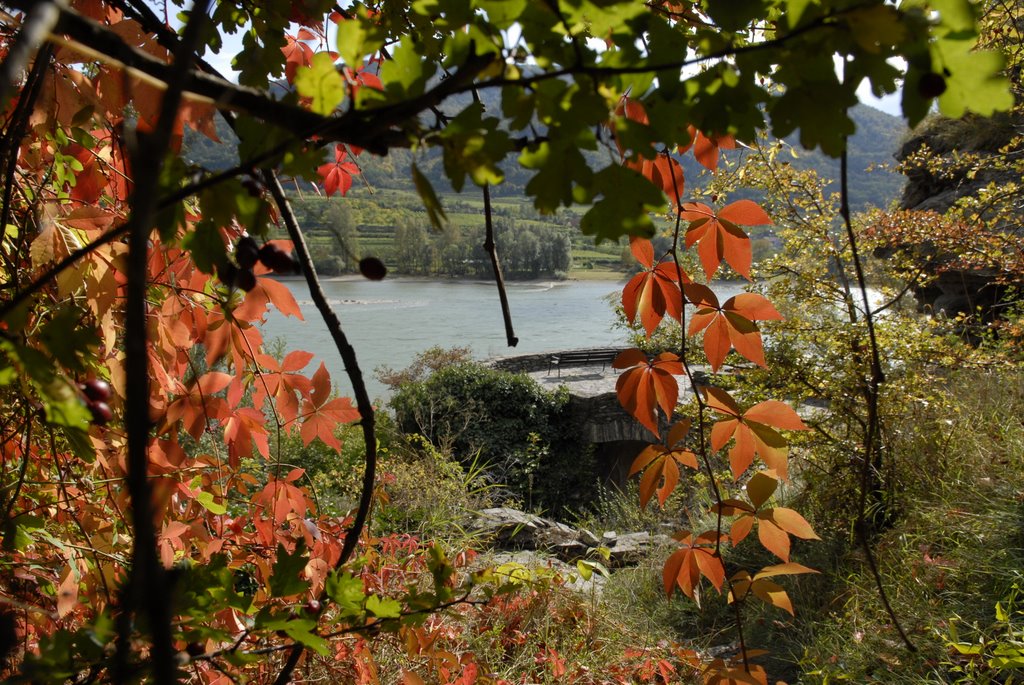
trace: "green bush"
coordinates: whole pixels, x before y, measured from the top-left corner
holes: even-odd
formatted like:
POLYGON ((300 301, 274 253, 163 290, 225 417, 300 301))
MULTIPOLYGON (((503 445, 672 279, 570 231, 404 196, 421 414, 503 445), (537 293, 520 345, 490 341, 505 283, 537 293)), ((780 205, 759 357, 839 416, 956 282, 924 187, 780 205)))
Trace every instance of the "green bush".
POLYGON ((526 375, 492 369, 477 363, 461 362, 436 371, 422 380, 402 383, 390 402, 400 428, 406 433, 420 433, 439 449, 455 456, 464 466, 477 461, 493 482, 504 484, 509 494, 534 509, 541 509, 556 513, 580 507, 590 501, 596 488, 597 480, 591 447, 579 441, 580 426, 570 413, 568 392, 549 393, 526 375))

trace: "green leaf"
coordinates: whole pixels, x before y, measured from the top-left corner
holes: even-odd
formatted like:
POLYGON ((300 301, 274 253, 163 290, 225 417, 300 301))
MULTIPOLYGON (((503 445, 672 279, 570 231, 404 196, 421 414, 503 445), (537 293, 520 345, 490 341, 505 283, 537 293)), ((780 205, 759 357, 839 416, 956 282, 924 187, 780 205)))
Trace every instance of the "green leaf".
POLYGON ((86 370, 85 359, 100 345, 100 339, 93 327, 81 325, 83 313, 74 306, 68 306, 58 310, 50 321, 45 324, 39 332, 40 340, 57 362, 71 370, 82 373, 86 370))
POLYGON ((225 514, 227 510, 226 506, 216 502, 214 497, 210 492, 200 491, 195 494, 194 499, 207 510, 214 514, 219 515, 225 514))
POLYGON ((327 115, 332 113, 345 97, 345 84, 343 79, 336 69, 332 58, 328 53, 322 52, 314 55, 308 68, 299 69, 295 77, 295 87, 299 94, 312 99, 311 110, 319 114, 327 115))
POLYGON ((273 597, 286 597, 296 595, 308 589, 310 583, 301 577, 307 562, 304 554, 305 550, 305 542, 301 539, 297 544, 294 552, 290 554, 279 542, 277 550, 277 554, 269 582, 269 589, 273 597))
POLYGON ((209 274, 213 273, 216 265, 221 263, 226 257, 226 250, 223 238, 217 224, 207 219, 203 219, 195 224, 194 230, 186 234, 182 241, 182 246, 191 253, 193 260, 200 271, 209 274))
POLYGON ((338 572, 334 571, 328 576, 325 583, 325 590, 329 598, 336 603, 345 616, 357 616, 362 614, 366 596, 362 579, 354 577, 348 572, 338 572))
POLYGON ((624 235, 653 236, 654 225, 650 215, 651 211, 664 211, 666 205, 663 193, 639 173, 620 165, 610 165, 595 174, 592 185, 593 191, 603 196, 586 213, 581 220, 580 228, 585 235, 593 235, 598 243, 605 239, 614 241, 624 235))
POLYGON ((401 617, 401 607, 400 603, 393 599, 387 598, 382 598, 377 595, 372 595, 366 599, 366 610, 378 618, 384 619, 401 617))
POLYGON ((355 70, 362 67, 364 58, 374 53, 382 47, 387 37, 387 31, 374 20, 367 16, 367 9, 363 6, 358 6, 354 16, 350 19, 338 22, 337 39, 338 52, 345 63, 355 70))
POLYGON ((391 52, 392 59, 384 62, 381 71, 381 79, 388 94, 396 98, 408 98, 420 95, 424 92, 428 78, 433 75, 435 69, 428 69, 428 63, 416 49, 416 43, 411 38, 407 37, 402 40, 400 45, 391 52))
POLYGON ((414 185, 423 203, 426 210, 432 226, 436 230, 441 232, 447 224, 447 216, 441 203, 429 180, 420 171, 416 164, 412 164, 412 174, 414 185))
POLYGON ((10 552, 14 551, 21 552, 34 542, 34 534, 42 530, 46 521, 41 517, 25 514, 21 514, 6 521, 3 527, 3 537, 2 548, 10 552))
POLYGON ((998 111, 1007 111, 1013 107, 1014 100, 1008 79, 1002 74, 1005 64, 1003 57, 994 51, 975 51, 975 42, 972 38, 965 40, 939 40, 933 46, 933 63, 942 66, 946 81, 946 90, 938 99, 941 114, 951 118, 959 118, 969 111, 987 117, 998 111))

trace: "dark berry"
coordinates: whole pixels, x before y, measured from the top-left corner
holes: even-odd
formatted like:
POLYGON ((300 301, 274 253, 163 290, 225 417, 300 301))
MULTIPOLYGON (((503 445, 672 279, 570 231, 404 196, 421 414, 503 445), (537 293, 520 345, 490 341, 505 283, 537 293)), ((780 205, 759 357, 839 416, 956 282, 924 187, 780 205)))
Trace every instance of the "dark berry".
POLYGON ((263 263, 268 268, 273 269, 273 265, 275 262, 283 252, 279 247, 271 243, 266 243, 259 249, 258 254, 259 261, 263 263))
POLYGON ((205 654, 206 650, 204 646, 196 642, 189 642, 187 645, 185 650, 191 657, 195 657, 200 655, 205 654))
POLYGON ((245 236, 240 239, 237 244, 235 250, 235 257, 239 267, 243 269, 251 269, 259 259, 260 249, 255 240, 249 236, 245 236))
POLYGON ((229 286, 233 285, 237 277, 238 269, 232 262, 226 262, 217 266, 217 273, 221 282, 229 286))
POLYGON ((307 615, 315 615, 319 613, 321 608, 321 603, 316 599, 310 599, 306 604, 304 608, 307 615))
POLYGON ((100 425, 104 425, 113 419, 113 415, 112 411, 106 402, 100 401, 88 402, 88 407, 92 415, 94 424, 100 425))
POLYGON ((253 271, 251 269, 240 269, 236 275, 235 284, 238 288, 246 292, 251 291, 256 285, 256 278, 253 271))
POLYGON ((96 402, 109 402, 112 396, 111 387, 107 382, 99 379, 90 379, 80 384, 80 388, 89 400, 96 402))
POLYGON ((387 269, 381 260, 375 257, 363 257, 359 263, 359 271, 366 279, 378 281, 384 279, 387 273, 387 269))
POLYGON ((919 94, 925 98, 934 98, 943 94, 947 88, 946 80, 943 75, 933 72, 929 72, 924 74, 919 78, 917 86, 919 94))

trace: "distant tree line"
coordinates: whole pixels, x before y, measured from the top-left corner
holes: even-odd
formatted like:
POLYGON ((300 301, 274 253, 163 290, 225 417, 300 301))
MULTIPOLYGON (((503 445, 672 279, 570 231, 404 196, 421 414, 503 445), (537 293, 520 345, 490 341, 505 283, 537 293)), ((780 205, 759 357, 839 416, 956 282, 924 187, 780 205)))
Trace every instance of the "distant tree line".
MULTIPOLYGON (((395 228, 393 259, 398 272, 413 275, 436 275, 452 277, 486 277, 491 275, 492 269, 489 257, 484 249, 485 231, 483 227, 462 227, 453 225, 441 232, 432 234, 423 220, 415 220, 395 228)), ((497 218, 494 223, 496 241, 504 274, 509 278, 566 277, 572 263, 572 244, 568 233, 553 227, 517 227, 515 221, 509 218, 497 218)))
MULTIPOLYGON (((485 231, 483 225, 470 227, 452 224, 442 231, 432 231, 424 216, 402 211, 388 218, 391 224, 357 225, 345 202, 316 199, 296 200, 295 205, 299 220, 311 230, 310 249, 318 273, 329 276, 358 272, 359 258, 371 254, 383 260, 394 272, 407 275, 461 278, 482 278, 491 276, 491 262, 484 249, 485 231)), ((565 278, 572 264, 572 241, 567 229, 556 226, 517 225, 512 217, 499 215, 494 218, 495 237, 504 275, 515 280, 544 277, 565 278)))

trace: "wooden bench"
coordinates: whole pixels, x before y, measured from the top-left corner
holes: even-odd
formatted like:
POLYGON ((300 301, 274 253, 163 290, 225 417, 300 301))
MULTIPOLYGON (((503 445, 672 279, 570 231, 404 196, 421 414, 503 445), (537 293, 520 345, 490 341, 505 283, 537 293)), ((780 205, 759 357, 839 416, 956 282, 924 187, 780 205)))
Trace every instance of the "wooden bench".
POLYGON ((563 366, 597 364, 599 361, 602 365, 602 370, 616 358, 621 351, 617 349, 600 349, 596 350, 582 350, 559 352, 549 356, 548 376, 553 366, 558 368, 558 378, 563 366))

